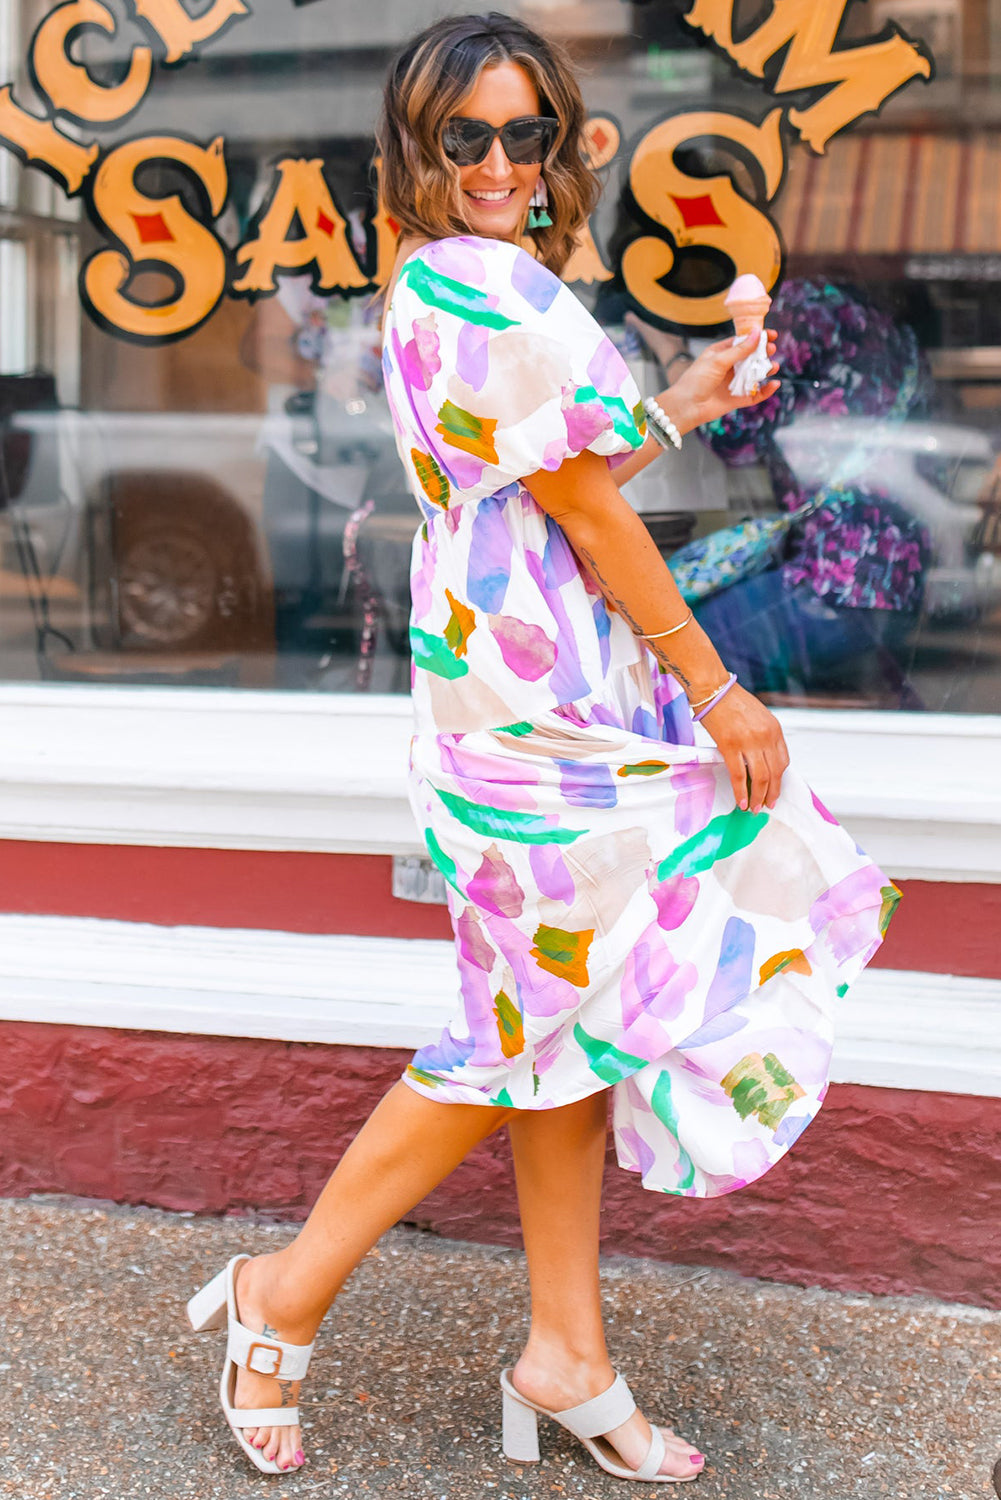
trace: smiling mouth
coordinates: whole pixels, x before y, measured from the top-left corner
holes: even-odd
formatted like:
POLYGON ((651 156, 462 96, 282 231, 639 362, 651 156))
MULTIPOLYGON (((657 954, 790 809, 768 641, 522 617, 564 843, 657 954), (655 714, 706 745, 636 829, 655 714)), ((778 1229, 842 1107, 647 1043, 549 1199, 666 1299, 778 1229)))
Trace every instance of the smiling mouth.
POLYGON ((492 204, 499 204, 508 201, 516 189, 511 188, 506 190, 496 191, 478 190, 466 190, 467 195, 477 203, 492 204))

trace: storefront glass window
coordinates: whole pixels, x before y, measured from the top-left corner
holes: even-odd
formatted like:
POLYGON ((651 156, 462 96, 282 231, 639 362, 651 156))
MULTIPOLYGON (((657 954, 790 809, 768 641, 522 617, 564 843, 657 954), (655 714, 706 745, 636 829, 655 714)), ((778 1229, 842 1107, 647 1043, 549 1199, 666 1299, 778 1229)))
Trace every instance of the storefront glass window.
MULTIPOLYGON (((385 66, 399 44, 438 12, 417 0, 374 0, 359 9, 328 0, 217 0, 196 8, 176 0, 0 0, 0 677, 26 680, 406 693, 409 548, 418 517, 396 455, 380 377, 377 283, 393 257, 394 229, 379 208, 372 133, 385 66)), ((587 147, 605 193, 567 275, 630 362, 645 395, 668 385, 703 342, 726 331, 721 299, 736 273, 754 270, 771 289, 785 375, 782 392, 763 408, 714 425, 635 479, 626 491, 667 556, 747 517, 788 516, 759 570, 732 583, 704 576, 696 611, 744 682, 776 704, 997 713, 1001 697, 1001 7, 996 0, 819 0, 814 8, 714 0, 627 4, 620 0, 540 0, 508 9, 566 41, 580 62, 590 118, 587 147)))

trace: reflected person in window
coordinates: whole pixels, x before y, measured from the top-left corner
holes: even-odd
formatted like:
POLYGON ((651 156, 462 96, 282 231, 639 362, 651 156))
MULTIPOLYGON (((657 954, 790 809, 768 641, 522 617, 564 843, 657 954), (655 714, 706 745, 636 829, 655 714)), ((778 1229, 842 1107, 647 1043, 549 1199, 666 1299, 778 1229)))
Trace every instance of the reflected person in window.
POLYGON ((195 1327, 230 1326, 222 1401, 236 1438, 261 1468, 302 1463, 295 1397, 318 1325, 361 1256, 488 1135, 506 1125, 513 1153, 532 1307, 527 1343, 500 1378, 505 1454, 534 1461, 540 1413, 566 1426, 610 1474, 664 1484, 698 1478, 706 1461, 693 1443, 644 1417, 610 1361, 602 1326, 598 1255, 599 1207, 610 1098, 618 1162, 654 1193, 703 1198, 736 1190, 767 1172, 814 1117, 824 1096, 837 997, 876 949, 897 893, 792 771, 777 719, 736 682, 682 602, 665 563, 619 488, 698 425, 735 408, 730 372, 753 341, 710 345, 647 414, 623 360, 559 275, 597 192, 580 153, 584 113, 578 86, 563 51, 520 23, 497 14, 440 20, 407 45, 390 70, 380 137, 386 207, 402 228, 383 313, 383 363, 398 449, 420 515, 412 571, 415 729, 410 782, 413 811, 448 886, 459 970, 459 1006, 440 1039, 422 1048, 348 1148, 294 1243, 273 1255, 234 1258, 189 1304, 195 1327))

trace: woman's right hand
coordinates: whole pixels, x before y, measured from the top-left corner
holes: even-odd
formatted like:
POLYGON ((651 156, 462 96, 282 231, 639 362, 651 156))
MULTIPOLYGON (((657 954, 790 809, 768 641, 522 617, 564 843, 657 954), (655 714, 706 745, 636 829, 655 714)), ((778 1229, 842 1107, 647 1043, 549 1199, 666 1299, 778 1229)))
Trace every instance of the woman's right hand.
MULTIPOLYGON (((760 334, 753 332, 743 341, 731 337, 712 344, 705 348, 668 390, 657 398, 683 435, 697 427, 715 420, 733 411, 760 403, 770 398, 779 389, 780 381, 774 378, 769 379, 754 396, 736 396, 729 390, 735 366, 757 349, 760 334)), ((779 368, 774 359, 776 348, 776 330, 767 329, 767 349, 773 376, 779 368)))
POLYGON ((773 810, 780 792, 782 777, 790 762, 784 735, 777 719, 758 699, 736 683, 722 699, 701 721, 723 755, 738 807, 758 813, 763 806, 773 810))

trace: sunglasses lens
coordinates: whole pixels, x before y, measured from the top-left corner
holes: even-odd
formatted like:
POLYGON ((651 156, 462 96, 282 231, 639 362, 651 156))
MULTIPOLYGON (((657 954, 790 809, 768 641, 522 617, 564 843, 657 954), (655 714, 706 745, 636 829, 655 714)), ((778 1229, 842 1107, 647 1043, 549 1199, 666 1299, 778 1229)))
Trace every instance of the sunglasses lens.
POLYGON ((514 164, 541 163, 547 154, 553 140, 553 129, 549 121, 542 119, 526 119, 507 124, 501 133, 502 142, 509 160, 514 164))
POLYGON ((503 148, 510 162, 514 164, 543 163, 555 140, 556 122, 548 118, 528 117, 508 122, 499 132, 485 121, 456 116, 446 124, 442 138, 443 148, 447 156, 459 166, 479 165, 487 156, 496 134, 500 135, 503 148))
POLYGON ((489 127, 476 120, 458 118, 449 121, 443 134, 443 148, 450 159, 460 166, 477 164, 485 158, 492 142, 493 134, 489 127))

